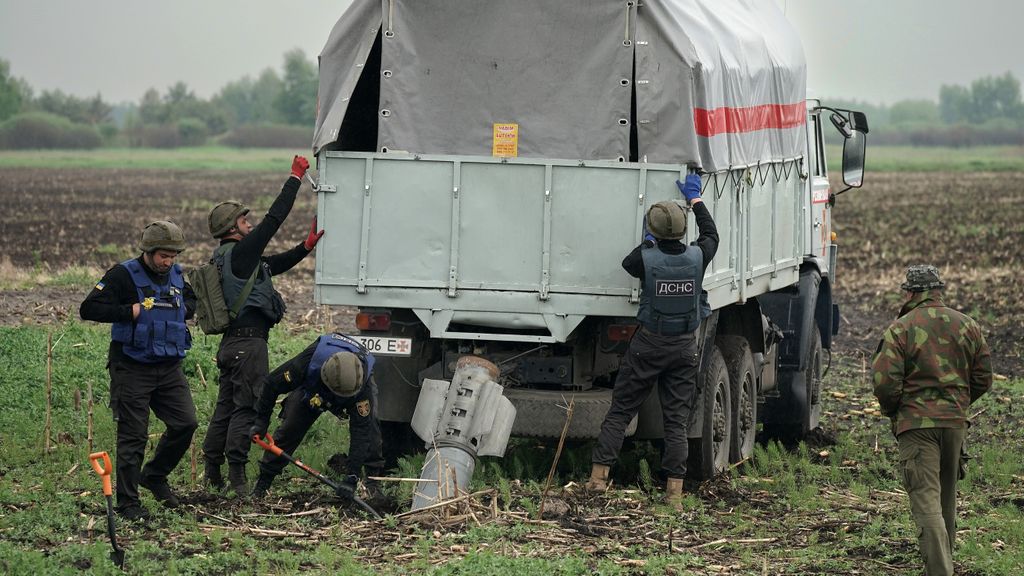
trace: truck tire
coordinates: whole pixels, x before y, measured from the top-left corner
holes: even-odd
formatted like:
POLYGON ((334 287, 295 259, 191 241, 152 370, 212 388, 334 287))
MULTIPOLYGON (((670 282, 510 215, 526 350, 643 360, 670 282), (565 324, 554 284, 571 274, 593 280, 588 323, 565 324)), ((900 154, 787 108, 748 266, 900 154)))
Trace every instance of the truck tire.
POLYGON ((698 409, 702 410, 702 422, 701 437, 698 442, 699 452, 700 475, 704 479, 708 479, 726 470, 729 465, 732 409, 729 373, 721 351, 716 344, 713 349, 701 392, 701 401, 698 409))
POLYGON ((731 430, 729 463, 739 462, 751 456, 756 442, 757 424, 757 381, 754 373, 753 360, 749 344, 744 337, 736 335, 720 336, 718 343, 721 349, 728 370, 730 385, 732 425, 731 430))
POLYGON ((802 370, 779 372, 781 397, 767 407, 776 414, 773 418, 764 420, 764 430, 767 437, 777 439, 787 443, 796 443, 819 425, 821 409, 822 343, 816 322, 812 327, 806 364, 802 370))

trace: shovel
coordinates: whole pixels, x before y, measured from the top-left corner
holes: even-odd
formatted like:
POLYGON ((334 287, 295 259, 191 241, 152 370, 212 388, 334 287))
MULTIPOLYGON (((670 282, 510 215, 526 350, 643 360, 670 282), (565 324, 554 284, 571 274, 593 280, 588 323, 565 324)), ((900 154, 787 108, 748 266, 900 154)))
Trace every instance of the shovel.
POLYGON ((265 450, 277 456, 285 458, 290 463, 295 465, 333 489, 336 495, 344 499, 350 500, 372 516, 377 519, 381 518, 378 512, 349 489, 333 481, 318 471, 312 468, 275 445, 272 436, 268 433, 263 440, 257 434, 252 437, 253 442, 265 450))
POLYGON ((112 467, 111 460, 107 452, 99 452, 90 454, 89 459, 93 469, 100 475, 103 483, 103 491, 106 498, 107 518, 108 535, 113 549, 110 555, 111 560, 120 568, 123 568, 125 553, 123 549, 118 546, 115 534, 115 524, 112 495, 112 490, 111 475, 112 467))

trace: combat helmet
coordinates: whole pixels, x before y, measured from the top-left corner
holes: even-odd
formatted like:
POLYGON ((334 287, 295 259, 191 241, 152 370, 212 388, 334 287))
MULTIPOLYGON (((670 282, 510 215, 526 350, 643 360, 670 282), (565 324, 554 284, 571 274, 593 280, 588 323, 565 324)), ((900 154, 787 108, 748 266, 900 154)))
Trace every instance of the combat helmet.
POLYGON ((661 201, 651 206, 647 213, 646 221, 649 232, 657 239, 676 240, 683 238, 687 227, 687 218, 683 207, 675 201, 661 201))
POLYGON ((339 352, 328 358, 321 368, 320 375, 324 385, 337 396, 347 398, 353 396, 359 392, 363 383, 363 362, 356 354, 349 352, 339 352))
POLYGON ((164 250, 177 252, 179 253, 185 250, 186 246, 184 236, 182 231, 175 223, 168 221, 154 221, 146 226, 142 233, 139 247, 143 252, 150 253, 157 250, 164 250))
POLYGON ((938 269, 934 266, 930 265, 914 265, 907 268, 906 281, 901 284, 901 289, 905 291, 914 292, 923 292, 935 289, 943 288, 945 284, 940 278, 938 269))
POLYGON ((223 236, 232 228, 236 226, 238 218, 248 213, 249 209, 240 202, 233 200, 229 200, 219 204, 212 209, 208 217, 209 230, 212 236, 216 238, 223 236))

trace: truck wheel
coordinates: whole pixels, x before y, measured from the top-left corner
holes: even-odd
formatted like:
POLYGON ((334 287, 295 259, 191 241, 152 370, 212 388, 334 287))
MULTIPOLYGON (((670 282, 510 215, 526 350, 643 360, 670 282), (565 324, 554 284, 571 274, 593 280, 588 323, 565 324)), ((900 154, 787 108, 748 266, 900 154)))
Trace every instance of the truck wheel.
POLYGON ((813 329, 808 358, 808 363, 804 371, 805 393, 805 401, 801 411, 801 436, 805 436, 819 425, 821 413, 822 362, 823 347, 816 322, 813 329))
POLYGON ((757 384, 754 372, 753 360, 749 344, 745 337, 734 335, 720 336, 719 342, 729 374, 732 412, 732 422, 729 457, 731 463, 739 462, 751 456, 756 442, 757 422, 757 384))
POLYGON ((724 471, 729 465, 732 404, 730 398, 730 387, 729 373, 723 356, 717 344, 713 350, 701 393, 703 418, 700 442, 700 462, 702 478, 708 479, 724 471))
POLYGON ((813 324, 806 365, 803 370, 779 372, 780 398, 773 401, 767 406, 764 428, 767 437, 781 440, 785 443, 797 442, 819 425, 821 412, 822 356, 822 345, 818 326, 813 324), (773 417, 767 418, 770 413, 773 417))

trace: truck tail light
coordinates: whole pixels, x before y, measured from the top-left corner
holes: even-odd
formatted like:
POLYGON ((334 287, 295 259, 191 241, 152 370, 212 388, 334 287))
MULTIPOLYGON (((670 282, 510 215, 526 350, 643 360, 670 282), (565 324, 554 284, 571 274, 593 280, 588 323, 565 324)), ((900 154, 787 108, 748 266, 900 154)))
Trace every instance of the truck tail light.
POLYGON ((361 331, 386 331, 390 329, 391 323, 391 316, 390 312, 359 312, 356 316, 356 327, 361 331))
POLYGON ((637 324, 610 324, 607 329, 607 339, 612 342, 618 342, 627 341, 631 339, 638 326, 637 324))

